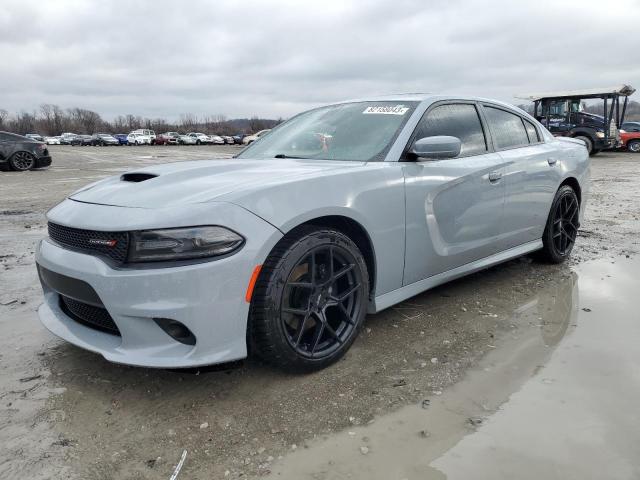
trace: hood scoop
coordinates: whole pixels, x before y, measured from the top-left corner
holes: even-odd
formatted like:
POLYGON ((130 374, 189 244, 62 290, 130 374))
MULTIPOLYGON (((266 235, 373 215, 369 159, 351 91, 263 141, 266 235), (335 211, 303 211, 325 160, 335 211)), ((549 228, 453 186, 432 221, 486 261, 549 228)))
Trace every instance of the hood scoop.
POLYGON ((136 183, 143 182, 150 179, 154 178, 158 176, 157 174, 141 172, 132 172, 130 173, 126 173, 120 176, 120 180, 126 182, 132 182, 136 183))

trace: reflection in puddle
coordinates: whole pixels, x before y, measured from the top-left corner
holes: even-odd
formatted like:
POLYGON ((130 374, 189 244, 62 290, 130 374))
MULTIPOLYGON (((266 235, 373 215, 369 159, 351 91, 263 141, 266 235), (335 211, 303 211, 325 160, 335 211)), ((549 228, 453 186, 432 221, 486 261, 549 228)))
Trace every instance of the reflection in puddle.
POLYGON ((439 396, 431 397, 429 407, 410 406, 376 420, 373 424, 329 437, 312 445, 309 449, 289 454, 273 471, 279 478, 314 479, 493 479, 638 478, 640 449, 636 434, 640 423, 634 403, 640 396, 637 343, 640 338, 638 316, 631 302, 634 286, 632 275, 640 266, 640 261, 628 260, 624 262, 594 261, 577 267, 584 286, 578 286, 578 273, 572 273, 545 286, 513 312, 513 326, 531 325, 530 329, 516 328, 495 344, 496 348, 484 357, 477 369, 439 396), (626 390, 625 396, 614 394, 626 390))

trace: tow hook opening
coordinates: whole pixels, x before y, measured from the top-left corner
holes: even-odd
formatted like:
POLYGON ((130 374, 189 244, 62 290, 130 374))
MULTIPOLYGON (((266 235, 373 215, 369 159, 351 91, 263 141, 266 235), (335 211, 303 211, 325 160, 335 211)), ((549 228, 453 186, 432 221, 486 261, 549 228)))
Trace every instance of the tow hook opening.
POLYGON ((180 322, 172 319, 164 318, 154 318, 155 323, 167 333, 170 337, 179 342, 188 345, 196 345, 196 339, 192 332, 183 324, 180 322))

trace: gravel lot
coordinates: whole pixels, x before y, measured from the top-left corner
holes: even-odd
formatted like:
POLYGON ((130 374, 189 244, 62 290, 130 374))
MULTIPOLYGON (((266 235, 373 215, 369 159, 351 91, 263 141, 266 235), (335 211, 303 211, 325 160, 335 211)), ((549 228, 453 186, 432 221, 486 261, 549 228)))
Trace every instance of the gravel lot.
MULTIPOLYGON (((250 477, 268 475, 287 463, 291 450, 303 450, 340 432, 378 421, 406 406, 445 394, 495 352, 512 352, 534 336, 542 341, 538 361, 542 364, 571 328, 573 320, 562 300, 570 299, 576 275, 582 264, 615 262, 636 256, 640 248, 640 155, 604 152, 592 161, 592 190, 585 221, 570 264, 558 266, 540 264, 526 256, 435 289, 367 319, 366 328, 342 362, 322 372, 304 376, 289 376, 252 361, 198 371, 153 370, 115 365, 52 337, 39 323, 35 311, 42 299, 33 256, 36 243, 46 235, 45 211, 78 187, 130 168, 166 162, 231 156, 239 151, 239 147, 50 147, 54 165, 46 170, 22 173, 0 172, 0 444, 0 478, 168 479, 184 449, 188 454, 179 478, 198 479, 250 477)), ((503 354, 502 363, 522 367, 518 375, 528 377, 536 366, 503 354)), ((308 478, 338 478, 325 474, 308 478)), ((498 409, 499 400, 489 408, 498 409)))

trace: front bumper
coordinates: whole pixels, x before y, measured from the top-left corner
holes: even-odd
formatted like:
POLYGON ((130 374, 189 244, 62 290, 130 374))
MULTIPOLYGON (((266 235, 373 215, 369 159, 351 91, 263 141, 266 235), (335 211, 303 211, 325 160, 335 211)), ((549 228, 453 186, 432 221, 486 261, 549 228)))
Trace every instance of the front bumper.
POLYGON ((36 158, 36 168, 41 168, 46 167, 51 165, 52 161, 52 157, 49 155, 44 155, 46 156, 41 156, 36 158))
POLYGON ((214 203, 190 206, 187 217, 196 216, 179 225, 172 223, 186 212, 182 207, 182 215, 176 208, 157 210, 100 206, 67 200, 47 214, 51 221, 78 228, 97 229, 92 219, 102 219, 102 226, 120 221, 110 229, 117 230, 127 223, 141 229, 164 227, 200 224, 223 224, 243 234, 247 240, 241 250, 230 256, 211 261, 162 268, 149 265, 139 268, 127 268, 111 265, 99 257, 66 249, 45 238, 38 247, 36 261, 39 267, 89 284, 98 296, 120 332, 119 336, 99 330, 78 322, 61 309, 60 293, 43 281, 44 301, 38 311, 42 323, 54 334, 78 346, 98 353, 110 361, 131 365, 164 368, 194 367, 236 360, 246 356, 246 326, 249 305, 244 297, 253 268, 262 261, 282 235, 277 229, 242 208, 230 204, 214 203), (185 325, 196 337, 196 345, 188 345, 175 340, 159 327, 154 318, 174 319, 185 325))

